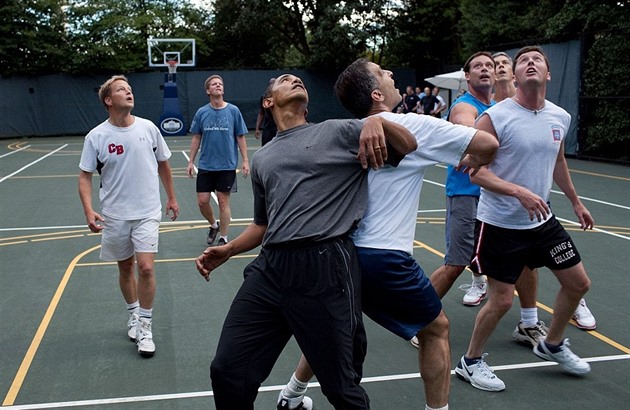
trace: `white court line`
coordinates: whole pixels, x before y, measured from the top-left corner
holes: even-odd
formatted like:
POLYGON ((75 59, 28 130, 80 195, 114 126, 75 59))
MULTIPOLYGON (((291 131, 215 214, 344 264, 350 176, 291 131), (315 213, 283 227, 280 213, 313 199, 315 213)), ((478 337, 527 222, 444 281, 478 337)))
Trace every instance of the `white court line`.
POLYGON ((13 176, 33 165, 42 160, 62 149, 68 146, 70 144, 64 144, 64 145, 51 152, 36 160, 30 163, 16 171, 8 175, 1 179, 0 178, 0 183, 13 176))
MULTIPOLYGON (((8 406, 2 407, 3 410, 7 409, 16 410, 46 409, 68 407, 93 406, 97 405, 159 401, 205 397, 214 396, 213 391, 200 391, 183 393, 154 395, 101 399, 74 401, 20 405, 8 406)), ((384 376, 367 377, 362 379, 361 384, 382 382, 420 378, 419 372, 413 373, 384 376)), ((533 362, 510 365, 492 366, 494 371, 512 370, 541 367, 556 366, 556 362, 533 362)), ((604 362, 630 359, 630 355, 625 354, 586 358, 583 359, 588 362, 604 362)), ((286 385, 276 385, 274 386, 267 386, 259 388, 259 392, 279 391, 283 389, 286 385)), ((320 383, 314 382, 308 385, 309 388, 320 387, 320 383)), ((451 376, 455 372, 451 370, 451 376)))
MULTIPOLYGON (((215 202, 217 204, 218 204, 218 200, 216 195, 215 192, 211 192, 211 196, 215 202)), ((181 151, 182 155, 183 154, 187 161, 190 161, 190 157, 188 155, 185 151, 181 151)), ((194 172, 197 174, 198 174, 198 169, 193 163, 194 172)))
MULTIPOLYGON (((619 208, 623 209, 630 210, 630 206, 626 206, 618 204, 587 197, 579 196, 577 197, 584 201, 588 201, 619 208)), ((425 179, 424 180, 425 183, 431 184, 442 187, 446 187, 444 184, 429 180, 425 179)), ((552 193, 561 195, 566 196, 562 191, 551 190, 552 193)))
MULTIPOLYGON (((9 228, 0 228, 0 232, 22 231, 41 230, 54 230, 61 229, 61 230, 87 228, 87 224, 81 225, 52 226, 29 227, 9 228)), ((160 223, 160 226, 169 226, 188 225, 207 224, 207 220, 190 220, 186 221, 164 221, 160 223)), ((254 218, 233 218, 230 222, 252 222, 254 218)))
POLYGON ((0 158, 4 158, 5 157, 13 154, 28 148, 32 146, 31 145, 27 145, 23 147, 4 154, 2 155, 0 155, 0 158))

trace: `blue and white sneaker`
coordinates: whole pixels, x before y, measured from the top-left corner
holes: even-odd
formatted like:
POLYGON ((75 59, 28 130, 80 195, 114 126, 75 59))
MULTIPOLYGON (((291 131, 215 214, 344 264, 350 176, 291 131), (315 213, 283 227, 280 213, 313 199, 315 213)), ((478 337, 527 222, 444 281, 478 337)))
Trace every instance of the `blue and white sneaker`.
POLYGON ((454 371, 459 377, 468 382, 474 387, 481 390, 490 391, 501 391, 505 389, 505 385, 503 381, 496 376, 491 368, 485 363, 485 357, 489 354, 485 353, 471 365, 467 365, 463 355, 454 371))

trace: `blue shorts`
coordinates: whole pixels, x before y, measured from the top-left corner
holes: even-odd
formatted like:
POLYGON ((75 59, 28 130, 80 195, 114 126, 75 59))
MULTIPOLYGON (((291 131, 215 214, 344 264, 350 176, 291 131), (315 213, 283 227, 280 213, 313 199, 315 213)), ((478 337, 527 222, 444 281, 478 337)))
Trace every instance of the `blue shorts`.
POLYGON ((424 272, 412 256, 403 251, 377 249, 357 247, 361 269, 362 287, 362 310, 370 318, 385 328, 404 339, 409 340, 425 327, 438 317, 442 309, 441 301, 424 272))

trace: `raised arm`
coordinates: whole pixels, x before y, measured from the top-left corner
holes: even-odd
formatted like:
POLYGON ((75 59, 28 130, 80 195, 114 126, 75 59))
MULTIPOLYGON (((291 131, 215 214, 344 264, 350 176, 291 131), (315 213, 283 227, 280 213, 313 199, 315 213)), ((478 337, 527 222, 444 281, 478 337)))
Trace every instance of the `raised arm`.
POLYGON ((413 135, 403 126, 387 120, 380 116, 377 115, 366 118, 361 133, 358 157, 360 160, 363 168, 367 169, 368 163, 373 169, 377 169, 383 166, 386 160, 393 165, 397 165, 405 155, 417 149, 417 142, 413 135))

